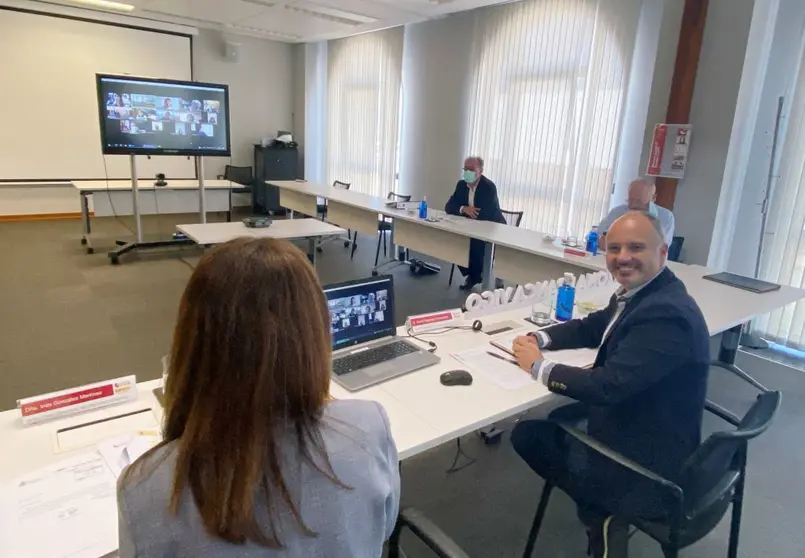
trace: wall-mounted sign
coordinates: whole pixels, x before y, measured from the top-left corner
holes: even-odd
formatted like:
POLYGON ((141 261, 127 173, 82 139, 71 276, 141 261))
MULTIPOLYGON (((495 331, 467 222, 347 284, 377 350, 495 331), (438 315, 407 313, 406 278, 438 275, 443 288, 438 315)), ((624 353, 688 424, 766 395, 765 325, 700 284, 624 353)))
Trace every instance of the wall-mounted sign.
POLYGON ((646 174, 650 176, 655 176, 679 179, 683 178, 687 163, 691 129, 691 124, 656 124, 654 131, 646 174))

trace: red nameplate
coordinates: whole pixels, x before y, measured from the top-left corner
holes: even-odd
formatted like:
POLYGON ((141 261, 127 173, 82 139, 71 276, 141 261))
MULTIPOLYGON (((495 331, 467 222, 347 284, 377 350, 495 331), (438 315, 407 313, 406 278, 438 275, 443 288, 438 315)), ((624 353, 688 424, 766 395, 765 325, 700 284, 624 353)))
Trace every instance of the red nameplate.
POLYGON ((456 325, 462 319, 462 313, 460 309, 452 309, 443 311, 411 316, 406 321, 406 327, 414 332, 420 332, 443 327, 448 327, 452 325, 456 325))
POLYGON ((136 383, 136 378, 134 375, 115 379, 19 400, 18 403, 23 423, 27 425, 127 401, 135 400, 137 396, 136 383))
POLYGON ((587 252, 583 251, 583 250, 567 247, 564 249, 564 253, 570 255, 579 256, 583 256, 581 257, 587 256, 587 252))

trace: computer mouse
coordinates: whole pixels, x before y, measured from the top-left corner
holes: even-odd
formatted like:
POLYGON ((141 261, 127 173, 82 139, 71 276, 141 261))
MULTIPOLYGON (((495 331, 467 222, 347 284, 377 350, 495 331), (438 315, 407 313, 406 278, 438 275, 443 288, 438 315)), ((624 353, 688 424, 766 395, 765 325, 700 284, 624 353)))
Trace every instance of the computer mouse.
POLYGON ((441 383, 446 386, 471 385, 473 381, 473 378, 471 374, 465 370, 452 370, 441 374, 440 379, 441 383))

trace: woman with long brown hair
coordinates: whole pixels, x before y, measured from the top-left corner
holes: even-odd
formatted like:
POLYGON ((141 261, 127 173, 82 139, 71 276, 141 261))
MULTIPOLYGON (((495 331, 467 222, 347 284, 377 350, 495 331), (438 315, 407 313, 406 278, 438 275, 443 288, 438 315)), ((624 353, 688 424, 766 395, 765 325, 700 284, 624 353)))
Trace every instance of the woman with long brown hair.
POLYGON ((378 403, 356 400, 333 401, 328 397, 331 362, 330 318, 326 299, 314 271, 301 251, 285 241, 236 239, 209 251, 194 270, 181 300, 173 341, 165 397, 164 441, 125 471, 118 485, 120 558, 193 557, 379 557, 396 520, 400 491, 397 456, 385 411, 378 403))

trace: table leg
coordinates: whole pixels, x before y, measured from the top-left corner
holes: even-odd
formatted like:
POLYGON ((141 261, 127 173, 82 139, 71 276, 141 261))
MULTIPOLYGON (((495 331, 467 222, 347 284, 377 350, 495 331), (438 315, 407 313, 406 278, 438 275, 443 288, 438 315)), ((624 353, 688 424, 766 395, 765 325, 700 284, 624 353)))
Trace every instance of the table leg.
POLYGON ((83 234, 81 240, 81 244, 86 246, 86 250, 88 254, 94 253, 94 251, 91 245, 90 237, 91 231, 91 226, 89 214, 88 197, 88 193, 83 190, 80 194, 81 218, 82 218, 83 234))
POLYGON ((483 268, 482 277, 482 289, 485 291, 490 291, 494 289, 493 260, 493 255, 494 249, 493 244, 486 242, 484 245, 483 268))
POLYGON ((731 328, 721 334, 721 341, 717 360, 711 362, 711 366, 722 368, 732 373, 761 391, 765 393, 768 389, 748 374, 736 366, 735 363, 737 352, 740 345, 740 340, 743 329, 743 325, 739 325, 731 328))
POLYGON ((316 243, 317 239, 314 237, 310 237, 308 240, 308 258, 310 262, 315 268, 316 262, 316 243))

